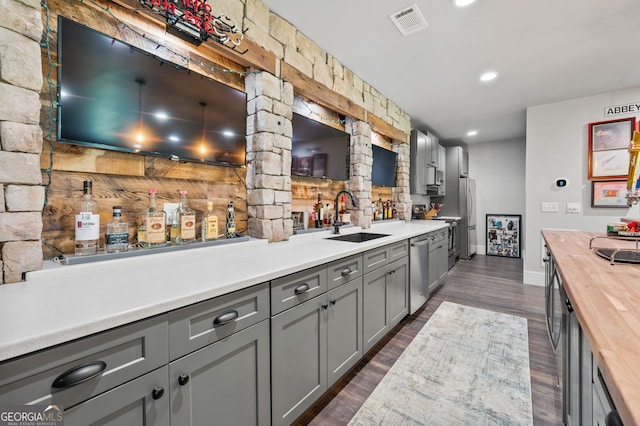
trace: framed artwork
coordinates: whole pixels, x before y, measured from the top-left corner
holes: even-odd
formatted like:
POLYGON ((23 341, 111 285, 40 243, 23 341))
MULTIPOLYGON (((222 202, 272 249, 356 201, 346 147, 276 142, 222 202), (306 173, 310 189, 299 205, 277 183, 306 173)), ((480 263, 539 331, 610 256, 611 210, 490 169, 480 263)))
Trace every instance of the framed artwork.
POLYGON ((517 258, 521 258, 521 215, 504 215, 486 214, 486 254, 496 256, 517 258))
POLYGON ((599 207, 612 208, 628 208, 627 201, 625 197, 627 189, 627 181, 618 180, 616 181, 592 181, 591 202, 591 207, 597 208, 599 207))
POLYGON ((635 117, 599 122, 589 123, 589 171, 588 180, 595 180, 620 179, 628 177, 629 157, 628 148, 632 138, 635 127, 635 117))

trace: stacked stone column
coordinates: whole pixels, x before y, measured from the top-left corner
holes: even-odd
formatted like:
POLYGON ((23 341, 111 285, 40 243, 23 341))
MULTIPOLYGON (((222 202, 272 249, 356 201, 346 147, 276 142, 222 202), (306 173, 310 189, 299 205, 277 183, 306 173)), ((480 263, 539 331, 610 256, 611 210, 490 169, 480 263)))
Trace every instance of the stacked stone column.
POLYGON ((0 2, 0 254, 0 283, 20 282, 26 272, 41 269, 43 260, 41 241, 42 233, 42 212, 44 204, 44 194, 40 164, 43 135, 39 125, 41 106, 39 96, 43 83, 40 43, 43 27, 39 0, 12 1, 8 0, 0 2))
POLYGON ((393 141, 393 151, 398 153, 396 169, 396 185, 392 192, 393 201, 395 204, 399 219, 408 221, 411 220, 411 207, 412 203, 410 193, 410 146, 407 142, 393 141))
POLYGON ((346 131, 351 134, 350 159, 350 178, 347 185, 347 189, 351 190, 357 201, 358 207, 351 211, 351 220, 354 224, 363 228, 368 228, 371 226, 372 210, 371 195, 372 189, 371 177, 373 161, 373 156, 371 142, 371 136, 372 128, 368 123, 347 118, 345 126, 346 131))
POLYGON ((287 240, 293 233, 293 222, 291 218, 291 166, 293 85, 265 72, 252 72, 245 78, 245 85, 248 98, 247 143, 247 198, 248 232, 251 237, 265 238, 272 242, 287 240))

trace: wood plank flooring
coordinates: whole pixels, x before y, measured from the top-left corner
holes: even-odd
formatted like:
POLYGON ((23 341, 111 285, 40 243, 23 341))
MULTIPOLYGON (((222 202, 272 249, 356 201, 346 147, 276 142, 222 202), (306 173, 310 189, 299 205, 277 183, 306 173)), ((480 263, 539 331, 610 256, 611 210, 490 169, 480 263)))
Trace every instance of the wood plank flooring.
POLYGON ((342 378, 313 406, 293 424, 300 425, 343 425, 347 424, 400 355, 443 301, 448 301, 509 314, 525 317, 528 321, 533 417, 534 425, 562 425, 561 397, 555 371, 555 357, 548 340, 544 315, 544 287, 524 285, 522 281, 523 260, 491 256, 477 255, 470 260, 461 260, 450 270, 446 283, 436 291, 424 306, 413 315, 407 317, 386 337, 367 353, 360 363, 342 378))

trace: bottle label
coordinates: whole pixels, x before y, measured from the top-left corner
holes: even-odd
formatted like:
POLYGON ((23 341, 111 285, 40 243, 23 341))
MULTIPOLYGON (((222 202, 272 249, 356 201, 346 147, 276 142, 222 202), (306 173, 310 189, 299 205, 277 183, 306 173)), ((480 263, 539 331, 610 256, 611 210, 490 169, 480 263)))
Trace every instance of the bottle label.
POLYGON ((205 235, 205 239, 214 239, 218 238, 218 221, 217 216, 211 216, 207 217, 206 222, 206 228, 204 229, 205 235))
POLYGON ((180 219, 180 236, 182 240, 186 240, 195 239, 196 232, 195 219, 195 215, 182 215, 180 219))
POLYGON ((111 233, 105 235, 105 246, 114 246, 127 245, 129 236, 128 232, 122 232, 120 233, 111 233))
POLYGON ((94 214, 90 212, 81 212, 75 216, 75 240, 81 241, 94 240, 99 239, 100 221, 100 217, 98 214, 94 214))
POLYGON ((160 216, 156 217, 146 217, 146 243, 162 243, 166 241, 166 236, 165 221, 164 216, 160 216))

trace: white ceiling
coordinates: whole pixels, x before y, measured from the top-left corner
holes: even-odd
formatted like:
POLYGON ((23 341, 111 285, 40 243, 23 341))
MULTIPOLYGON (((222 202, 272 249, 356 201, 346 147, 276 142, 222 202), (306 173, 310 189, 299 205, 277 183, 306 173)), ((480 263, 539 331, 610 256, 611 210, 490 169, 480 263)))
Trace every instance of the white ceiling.
POLYGON ((455 8, 450 0, 415 0, 429 27, 407 36, 402 36, 388 16, 414 4, 414 0, 335 0, 312 1, 290 0, 264 0, 270 10, 291 23, 300 31, 410 115, 412 128, 433 131, 442 140, 470 143, 525 138, 526 107, 640 86, 640 2, 636 0, 479 0, 466 8, 455 8), (479 83, 479 75, 488 70, 496 70, 500 75, 492 83, 479 83), (477 137, 466 137, 466 132, 472 129, 479 131, 477 137))

